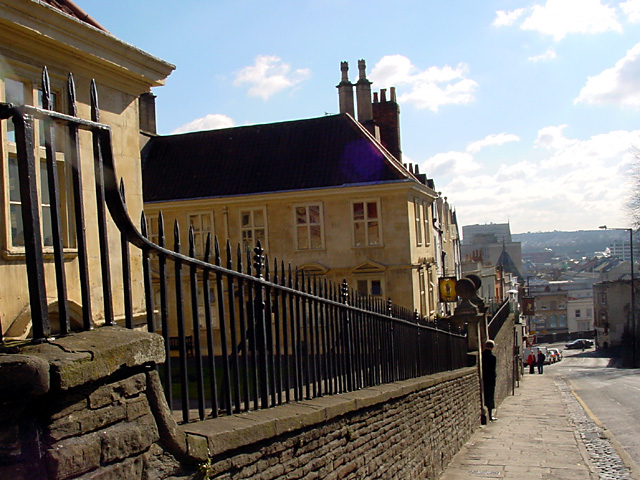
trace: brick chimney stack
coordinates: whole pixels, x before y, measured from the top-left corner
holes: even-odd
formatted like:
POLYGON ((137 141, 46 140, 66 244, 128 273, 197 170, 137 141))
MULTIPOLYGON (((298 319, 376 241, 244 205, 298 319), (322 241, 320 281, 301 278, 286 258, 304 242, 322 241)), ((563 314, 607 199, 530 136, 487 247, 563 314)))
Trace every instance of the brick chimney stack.
POLYGON ((354 103, 353 84, 349 81, 348 74, 348 62, 345 61, 340 64, 342 75, 341 82, 337 85, 339 97, 339 108, 341 114, 348 113, 355 119, 354 103))
POLYGON ((375 124, 379 127, 381 142, 385 147, 398 161, 402 161, 402 156, 400 142, 400 127, 399 123, 400 109, 396 97, 396 91, 395 87, 390 87, 390 99, 387 101, 387 89, 381 89, 380 94, 380 102, 377 101, 377 95, 374 95, 374 102, 372 106, 372 113, 375 124))

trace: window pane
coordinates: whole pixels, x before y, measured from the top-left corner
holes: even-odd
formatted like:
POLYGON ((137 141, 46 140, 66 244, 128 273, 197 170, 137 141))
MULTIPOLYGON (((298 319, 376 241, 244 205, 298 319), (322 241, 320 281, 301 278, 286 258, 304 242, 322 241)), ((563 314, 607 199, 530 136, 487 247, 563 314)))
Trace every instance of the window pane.
POLYGON ((354 220, 363 220, 364 218, 364 204, 362 203, 354 203, 353 206, 353 214, 354 220))
POLYGON ((259 227, 261 227, 265 225, 264 218, 264 214, 262 210, 255 210, 254 213, 254 226, 259 227))
POLYGON ((360 246, 365 244, 365 237, 364 224, 361 222, 354 224, 354 238, 355 244, 356 246, 360 246))
POLYGON ((212 230, 212 219, 210 214, 203 214, 201 217, 202 231, 205 232, 211 232, 212 230))
POLYGON ((24 232, 21 213, 21 206, 13 204, 10 207, 11 226, 12 242, 12 246, 24 246, 24 232))
POLYGON ((260 241, 262 247, 264 248, 265 246, 265 230, 263 229, 257 229, 255 230, 256 246, 258 241, 260 241))
POLYGON ((198 232, 201 231, 200 220, 200 219, 198 215, 190 215, 189 218, 190 224, 193 228, 194 232, 198 232))
POLYGON ((48 173, 45 162, 40 162, 40 173, 41 195, 41 205, 51 205, 50 199, 50 195, 48 183, 48 173))
POLYGON ((377 207, 377 203, 373 202, 369 202, 368 204, 367 202, 367 218, 370 219, 376 219, 378 218, 377 207))
POLYGON ((13 156, 9 156, 9 175, 10 197, 10 202, 20 202, 21 200, 19 186, 19 180, 17 158, 13 156))
POLYGON ((308 249, 309 247, 309 241, 307 233, 307 228, 304 226, 297 228, 297 235, 298 249, 308 249))
POLYGON ((52 222, 51 215, 51 207, 47 206, 42 206, 42 226, 43 246, 53 246, 52 222))
POLYGON ((309 222, 313 224, 321 223, 320 222, 320 209, 319 205, 311 205, 313 206, 309 206, 309 222))
POLYGON ((242 227, 246 227, 251 225, 251 219, 250 212, 242 212, 241 215, 241 221, 242 227))
POLYGON ((379 244, 379 235, 378 222, 369 222, 368 225, 368 241, 369 245, 375 245, 379 244))
POLYGON ((371 283, 371 295, 376 296, 381 296, 382 294, 381 281, 379 280, 372 280, 371 283))
MULTIPOLYGON (((10 79, 4 79, 5 87, 5 102, 20 105, 25 105, 25 89, 23 83, 10 79)), ((10 142, 15 142, 15 132, 13 123, 10 119, 7 123, 7 140, 10 142)))
POLYGON ((321 231, 321 227, 318 225, 314 225, 310 227, 310 235, 311 239, 310 240, 312 249, 317 249, 322 247, 321 231))
POLYGON ((298 206, 300 207, 296 207, 296 222, 298 225, 307 224, 306 207, 302 206, 298 206))

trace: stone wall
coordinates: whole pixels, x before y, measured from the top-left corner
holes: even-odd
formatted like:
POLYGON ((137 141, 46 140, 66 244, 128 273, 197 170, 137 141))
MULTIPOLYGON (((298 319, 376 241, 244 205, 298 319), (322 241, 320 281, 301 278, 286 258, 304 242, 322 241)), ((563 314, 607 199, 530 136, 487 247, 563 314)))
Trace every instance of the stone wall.
POLYGON ((157 335, 108 326, 42 344, 23 347, 19 352, 0 354, 0 479, 22 480, 31 479, 81 480, 197 478, 253 479, 284 478, 435 478, 480 423, 480 392, 476 367, 472 367, 318 399, 178 426, 167 407, 155 365, 164 361, 162 339, 157 335))
POLYGON ((494 350, 494 354, 497 358, 497 373, 495 397, 496 406, 499 408, 500 403, 508 396, 512 394, 514 382, 514 348, 515 344, 514 329, 514 315, 510 315, 503 325, 501 329, 494 340, 496 343, 494 350))
POLYGON ((195 455, 199 452, 210 479, 325 479, 400 478, 415 479, 436 478, 480 423, 480 394, 476 367, 472 367, 407 381, 278 407, 264 412, 254 412, 192 424, 183 427, 195 455))
MULTIPOLYGON (((48 343, 22 348, 19 354, 0 354, 0 479, 22 480, 45 479, 142 479, 153 467, 156 458, 162 453, 155 405, 150 402, 148 386, 156 373, 152 366, 165 360, 161 336, 114 327, 105 327, 94 331, 85 332, 48 343)), ((174 458, 172 465, 174 472, 179 468, 174 458)))

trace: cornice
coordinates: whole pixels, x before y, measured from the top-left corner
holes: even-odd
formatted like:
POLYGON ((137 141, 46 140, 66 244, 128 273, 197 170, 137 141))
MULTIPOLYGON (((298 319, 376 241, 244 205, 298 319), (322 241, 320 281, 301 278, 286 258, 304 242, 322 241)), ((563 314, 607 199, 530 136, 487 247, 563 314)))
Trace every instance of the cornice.
POLYGON ((134 85, 151 87, 163 85, 166 77, 174 70, 175 66, 123 41, 108 33, 98 29, 37 0, 0 0, 0 37, 5 45, 11 48, 15 47, 30 48, 56 58, 64 57, 88 70, 105 70, 115 77, 134 85))

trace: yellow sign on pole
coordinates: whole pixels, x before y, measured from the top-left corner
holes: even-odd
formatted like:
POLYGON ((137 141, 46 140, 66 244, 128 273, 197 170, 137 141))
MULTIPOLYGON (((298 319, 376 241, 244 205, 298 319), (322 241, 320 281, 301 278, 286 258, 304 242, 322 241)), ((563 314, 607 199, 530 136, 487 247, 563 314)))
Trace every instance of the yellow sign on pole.
POLYGON ((455 302, 457 298, 456 289, 456 277, 443 277, 439 279, 439 284, 440 302, 455 302))

